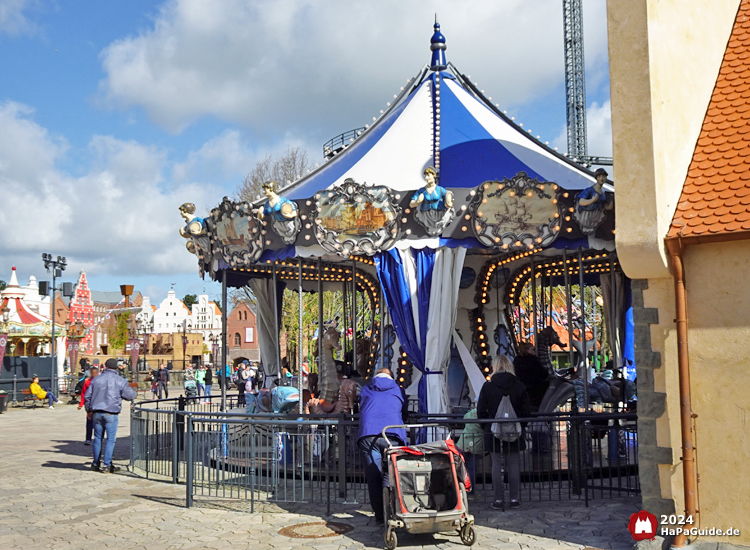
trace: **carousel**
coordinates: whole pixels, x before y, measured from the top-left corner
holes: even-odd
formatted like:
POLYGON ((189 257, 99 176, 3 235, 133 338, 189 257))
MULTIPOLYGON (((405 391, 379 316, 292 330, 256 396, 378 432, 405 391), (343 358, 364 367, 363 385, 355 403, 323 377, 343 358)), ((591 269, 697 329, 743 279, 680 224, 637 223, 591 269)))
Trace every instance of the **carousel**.
MULTIPOLYGON (((197 256, 200 274, 222 283, 225 305, 227 288, 248 287, 257 300, 258 334, 265 385, 270 390, 281 384, 282 362, 279 339, 284 289, 299 292, 299 342, 303 341, 303 294, 312 293, 318 296, 316 356, 307 381, 298 376, 298 397, 309 389, 313 405, 335 413, 351 404, 352 380, 361 385, 378 367, 388 367, 416 404, 419 413, 443 415, 471 403, 490 374, 492 356, 535 352, 550 374, 542 406, 552 411, 573 397, 582 408, 599 401, 625 401, 625 382, 635 374, 629 280, 621 272, 615 248, 614 189, 604 170, 591 171, 549 147, 500 110, 476 83, 446 60, 446 40, 436 22, 431 40, 432 60, 402 86, 370 125, 347 134, 339 149, 327 151, 325 162, 284 187, 268 181, 255 204, 226 199, 202 218, 190 202, 180 207, 188 250, 197 256), (323 301, 326 293, 336 293, 342 306, 337 319, 325 319, 323 301)), ((300 344, 298 366, 304 362, 300 344)))
MULTIPOLYGON (((26 289, 19 287, 15 266, 13 267, 10 280, 6 288, 0 294, 0 311, 3 315, 0 319, 0 332, 7 336, 7 342, 5 346, 5 355, 31 357, 48 355, 51 338, 51 320, 30 307, 26 300, 27 294, 26 289)), ((62 344, 65 334, 65 326, 56 323, 55 336, 58 340, 58 345, 62 344)))

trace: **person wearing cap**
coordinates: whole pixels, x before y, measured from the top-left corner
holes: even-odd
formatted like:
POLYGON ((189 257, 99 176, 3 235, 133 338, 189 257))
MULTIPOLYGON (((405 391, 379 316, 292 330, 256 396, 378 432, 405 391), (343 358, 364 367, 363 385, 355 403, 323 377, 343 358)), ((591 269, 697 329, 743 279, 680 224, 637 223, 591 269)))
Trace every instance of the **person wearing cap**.
POLYGON ((106 473, 115 473, 121 469, 111 463, 115 445, 120 413, 123 399, 130 401, 134 400, 137 395, 134 389, 130 387, 127 380, 117 374, 117 361, 113 359, 107 359, 104 372, 92 380, 84 396, 84 402, 87 413, 92 420, 94 425, 93 458, 91 470, 106 473), (105 434, 106 434, 103 463, 99 463, 102 446, 105 434))

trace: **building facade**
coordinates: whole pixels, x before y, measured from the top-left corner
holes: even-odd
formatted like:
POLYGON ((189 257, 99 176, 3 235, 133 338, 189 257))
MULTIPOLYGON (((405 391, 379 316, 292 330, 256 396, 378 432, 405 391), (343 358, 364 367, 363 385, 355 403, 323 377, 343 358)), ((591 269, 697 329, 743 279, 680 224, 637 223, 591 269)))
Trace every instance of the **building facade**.
MULTIPOLYGON (((74 294, 68 305, 67 319, 72 325, 80 320, 88 330, 94 325, 94 304, 91 297, 91 292, 88 285, 85 272, 81 271, 75 287, 74 294)), ((89 330, 84 338, 80 341, 79 353, 93 353, 95 352, 93 331, 89 330)))
POLYGON ((190 315, 190 311, 180 299, 176 297, 174 290, 170 290, 166 298, 162 301, 153 314, 154 329, 155 334, 182 332, 183 322, 187 321, 190 315))
MULTIPOLYGON (((644 509, 656 514, 697 514, 701 528, 743 526, 750 515, 750 470, 746 458, 750 453, 750 429, 746 420, 750 397, 736 375, 747 370, 750 326, 750 299, 744 287, 750 264, 750 140, 750 94, 750 1, 741 0, 611 0, 607 2, 614 162, 618 191, 616 206, 618 256, 625 273, 632 279, 638 383, 639 471, 644 509)), ((739 536, 702 536, 693 548, 743 548, 750 543, 750 531, 743 529, 739 536)), ((678 538, 674 546, 683 547, 686 541, 678 538)))
MULTIPOLYGON (((109 348, 109 338, 108 334, 112 327, 115 321, 115 310, 124 306, 124 299, 119 291, 96 291, 90 290, 91 299, 93 306, 94 324, 92 330, 93 348, 92 353, 106 355, 112 352, 109 348)), ((141 307, 143 298, 140 292, 136 292, 131 298, 131 305, 134 307, 141 307)))
POLYGON ((243 360, 256 361, 260 361, 260 355, 257 338, 257 326, 255 314, 245 302, 239 302, 229 314, 227 321, 227 329, 228 361, 233 364, 243 360))

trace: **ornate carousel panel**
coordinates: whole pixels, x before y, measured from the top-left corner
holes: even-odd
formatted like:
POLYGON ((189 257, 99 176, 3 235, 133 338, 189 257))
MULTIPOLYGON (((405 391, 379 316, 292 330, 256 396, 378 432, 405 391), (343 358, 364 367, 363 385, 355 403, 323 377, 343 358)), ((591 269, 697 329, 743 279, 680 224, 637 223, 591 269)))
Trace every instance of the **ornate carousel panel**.
POLYGON ((236 203, 225 198, 223 202, 212 211, 213 231, 213 244, 230 266, 237 267, 248 265, 257 261, 262 253, 263 247, 260 222, 254 215, 250 204, 246 202, 236 203))
POLYGON ((505 250, 519 250, 550 245, 558 235, 561 227, 559 206, 557 197, 558 185, 531 179, 526 174, 521 172, 512 178, 501 181, 485 182, 480 186, 470 207, 475 235, 482 244, 505 250))
POLYGON ((365 186, 348 179, 341 185, 335 188, 317 193, 315 197, 315 205, 314 220, 318 242, 326 251, 347 256, 351 254, 363 254, 372 255, 379 251, 390 248, 396 240, 399 229, 398 222, 400 210, 394 202, 390 189, 384 186, 365 186))

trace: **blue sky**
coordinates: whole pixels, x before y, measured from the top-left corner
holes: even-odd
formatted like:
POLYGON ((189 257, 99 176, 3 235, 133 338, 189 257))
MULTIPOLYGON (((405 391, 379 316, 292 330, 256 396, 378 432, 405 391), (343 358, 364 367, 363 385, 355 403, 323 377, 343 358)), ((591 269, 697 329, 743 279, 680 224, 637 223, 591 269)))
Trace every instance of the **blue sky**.
MULTIPOLYGON (((193 202, 203 212, 233 192, 260 156, 298 145, 307 150, 313 163, 321 160, 322 143, 334 135, 365 124, 430 59, 429 40, 436 10, 448 43, 447 57, 528 129, 564 150, 565 103, 563 73, 562 17, 561 0, 503 0, 471 2, 359 2, 296 0, 273 2, 238 0, 171 0, 167 2, 55 2, 47 0, 0 0, 0 204, 0 223, 6 230, 0 240, 0 278, 8 280, 11 265, 17 265, 22 285, 33 274, 43 280, 42 251, 68 256, 70 280, 84 268, 93 289, 110 290, 129 282, 158 302, 174 283, 178 295, 205 291, 216 298, 219 286, 198 278, 196 265, 177 233, 181 223, 177 208, 183 202, 193 202)), ((584 1, 590 153, 611 155, 605 2, 584 1)))

